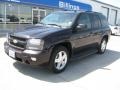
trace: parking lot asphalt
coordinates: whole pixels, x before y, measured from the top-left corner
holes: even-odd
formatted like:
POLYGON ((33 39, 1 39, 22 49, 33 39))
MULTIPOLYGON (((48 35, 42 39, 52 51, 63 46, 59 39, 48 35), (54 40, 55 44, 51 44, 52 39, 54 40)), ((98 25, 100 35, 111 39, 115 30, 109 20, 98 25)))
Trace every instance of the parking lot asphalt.
POLYGON ((64 89, 62 90, 72 89, 77 90, 75 89, 84 90, 120 90, 120 36, 111 36, 110 40, 107 47, 107 51, 102 55, 97 54, 91 55, 82 59, 73 61, 70 62, 67 68, 63 73, 57 74, 51 73, 47 68, 42 66, 38 67, 38 66, 35 67, 19 63, 9 57, 4 53, 4 49, 3 44, 5 40, 5 38, 0 38, 0 90, 42 90, 42 89, 46 90, 50 90, 55 89, 59 90, 64 89))

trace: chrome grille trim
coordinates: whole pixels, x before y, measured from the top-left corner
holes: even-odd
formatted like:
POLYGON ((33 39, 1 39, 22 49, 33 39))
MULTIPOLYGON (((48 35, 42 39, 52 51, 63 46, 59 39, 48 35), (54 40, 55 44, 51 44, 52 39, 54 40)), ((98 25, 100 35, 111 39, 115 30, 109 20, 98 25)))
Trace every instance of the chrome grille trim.
POLYGON ((21 49, 25 49, 26 47, 27 41, 28 40, 24 38, 11 35, 10 35, 9 39, 8 42, 9 40, 9 45, 16 48, 21 49), (13 39, 14 40, 18 41, 16 42, 18 43, 14 43, 13 39))

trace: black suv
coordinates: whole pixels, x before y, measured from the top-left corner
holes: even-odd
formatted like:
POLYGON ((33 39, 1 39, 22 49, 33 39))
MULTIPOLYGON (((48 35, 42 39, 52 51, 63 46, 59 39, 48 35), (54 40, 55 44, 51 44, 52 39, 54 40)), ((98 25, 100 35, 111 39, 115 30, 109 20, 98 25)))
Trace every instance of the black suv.
POLYGON ((101 54, 105 52, 107 43, 110 35, 110 29, 108 25, 108 23, 105 17, 101 13, 93 12, 83 12, 65 11, 59 11, 48 15, 38 24, 34 26, 25 29, 24 31, 11 33, 12 34, 7 34, 7 40, 4 45, 5 51, 9 56, 18 61, 24 63, 28 64, 33 65, 47 64, 52 71, 56 73, 62 72, 66 67, 71 57, 75 56, 83 57, 83 55, 89 55, 87 54, 82 54, 85 52, 90 53, 95 50, 99 53, 101 54), (87 51, 90 50, 89 52, 87 51))

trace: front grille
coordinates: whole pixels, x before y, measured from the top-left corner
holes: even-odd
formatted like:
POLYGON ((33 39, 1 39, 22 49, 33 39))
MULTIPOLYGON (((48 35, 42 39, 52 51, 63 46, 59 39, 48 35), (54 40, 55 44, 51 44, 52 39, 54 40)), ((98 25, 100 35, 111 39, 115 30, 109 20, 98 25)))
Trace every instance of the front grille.
POLYGON ((17 48, 25 49, 27 42, 26 44, 26 39, 24 38, 19 37, 10 35, 9 40, 9 44, 17 48))

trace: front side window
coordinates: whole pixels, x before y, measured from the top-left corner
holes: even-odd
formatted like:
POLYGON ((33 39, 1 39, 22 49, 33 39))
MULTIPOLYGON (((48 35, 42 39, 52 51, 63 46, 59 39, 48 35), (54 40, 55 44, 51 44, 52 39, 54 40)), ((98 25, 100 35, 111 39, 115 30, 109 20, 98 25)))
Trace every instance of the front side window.
POLYGON ((62 27, 70 27, 74 21, 77 15, 78 14, 71 13, 67 13, 58 12, 50 14, 44 18, 41 22, 42 23, 49 25, 47 24, 52 24, 55 25, 53 24, 58 25, 62 27))
POLYGON ((78 24, 82 24, 86 25, 87 29, 91 29, 91 25, 89 17, 87 14, 81 14, 78 21, 78 24))

